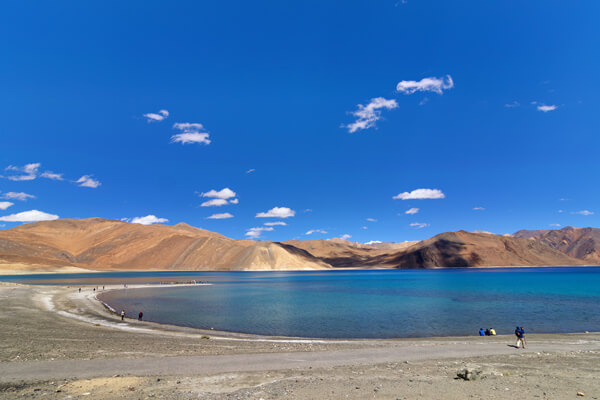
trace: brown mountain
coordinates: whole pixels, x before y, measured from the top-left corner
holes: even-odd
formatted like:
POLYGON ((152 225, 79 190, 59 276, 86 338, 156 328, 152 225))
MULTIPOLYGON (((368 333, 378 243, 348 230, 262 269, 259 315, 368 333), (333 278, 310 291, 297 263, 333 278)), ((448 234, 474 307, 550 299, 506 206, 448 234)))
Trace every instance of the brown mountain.
POLYGON ((290 249, 278 243, 236 240, 208 231, 181 224, 173 226, 159 225, 148 226, 98 218, 80 220, 68 219, 27 224, 8 230, 0 231, 0 268, 8 269, 25 265, 57 267, 61 266, 86 268, 97 270, 171 269, 176 270, 199 270, 306 269, 322 269, 331 267, 306 252, 296 249, 290 249))
POLYGON ((521 231, 517 232, 512 236, 530 238, 569 255, 569 256, 581 259, 591 264, 600 265, 600 229, 594 228, 584 228, 567 227, 557 230, 521 231), (527 232, 524 236, 523 232, 527 232))
POLYGON ((380 258, 381 263, 398 268, 424 268, 490 266, 565 266, 582 265, 583 261, 571 257, 542 243, 525 239, 497 235, 485 233, 471 233, 464 231, 441 233, 406 249, 395 255, 380 258))
POLYGON ((356 243, 340 239, 278 242, 238 240, 228 238, 216 233, 192 227, 186 224, 148 226, 98 218, 81 220, 69 219, 27 224, 0 232, 0 270, 54 270, 62 268, 83 268, 97 270, 282 270, 344 268, 422 268, 496 266, 526 266, 594 264, 597 253, 590 249, 590 236, 594 241, 598 230, 588 233, 571 228, 568 238, 556 239, 549 232, 534 239, 500 236, 487 233, 447 232, 421 242, 389 243, 381 246, 356 243), (582 257, 583 261, 566 255, 563 251, 582 257), (573 245, 562 245, 564 240, 573 245))

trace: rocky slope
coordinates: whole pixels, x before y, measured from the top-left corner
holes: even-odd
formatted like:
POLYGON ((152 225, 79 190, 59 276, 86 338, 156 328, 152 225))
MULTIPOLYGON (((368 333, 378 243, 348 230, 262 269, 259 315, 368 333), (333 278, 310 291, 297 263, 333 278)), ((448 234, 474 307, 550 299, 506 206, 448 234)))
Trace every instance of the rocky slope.
POLYGON ((544 244, 552 248, 560 251, 568 255, 585 261, 591 264, 600 265, 600 229, 594 228, 584 228, 567 227, 557 230, 521 231, 517 232, 512 236, 528 238, 544 244))

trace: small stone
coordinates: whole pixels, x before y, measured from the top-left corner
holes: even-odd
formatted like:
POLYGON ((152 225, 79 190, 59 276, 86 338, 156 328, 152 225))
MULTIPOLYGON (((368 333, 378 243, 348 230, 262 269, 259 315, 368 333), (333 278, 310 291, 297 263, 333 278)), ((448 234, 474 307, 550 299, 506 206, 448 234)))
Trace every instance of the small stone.
POLYGON ((457 371, 457 376, 462 379, 466 381, 472 381, 477 380, 481 378, 482 371, 478 369, 470 367, 467 367, 457 371))
POLYGON ((577 392, 577 396, 578 396, 582 397, 586 395, 582 392, 577 392))

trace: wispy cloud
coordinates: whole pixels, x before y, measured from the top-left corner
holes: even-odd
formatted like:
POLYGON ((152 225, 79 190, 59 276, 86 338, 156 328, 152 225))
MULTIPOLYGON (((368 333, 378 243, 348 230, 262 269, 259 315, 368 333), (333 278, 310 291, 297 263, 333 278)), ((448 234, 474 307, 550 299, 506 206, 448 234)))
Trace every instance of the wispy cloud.
POLYGON ((486 209, 483 207, 473 207, 473 210, 478 211, 482 211, 486 209))
POLYGON ((171 142, 185 144, 191 143, 210 144, 209 133, 205 129, 202 124, 198 123, 175 123, 172 128, 180 131, 180 133, 171 136, 171 142))
POLYGON ((15 204, 11 202, 9 202, 3 201, 5 202, 0 202, 0 210, 5 210, 11 206, 15 204))
POLYGON ((586 216, 593 215, 594 213, 594 212, 587 210, 582 210, 580 211, 572 212, 572 214, 577 214, 586 216))
POLYGON ((216 219, 218 220, 223 219, 227 219, 232 218, 235 216, 229 213, 216 213, 218 214, 214 214, 206 218, 207 219, 216 219))
POLYGON ((369 241, 364 244, 369 245, 371 245, 383 243, 381 241, 373 240, 371 241, 369 241))
POLYGON ((415 228, 420 229, 430 226, 431 225, 427 223, 413 222, 415 223, 411 223, 410 226, 415 228))
POLYGON ((360 229, 366 230, 369 228, 366 226, 364 226, 360 229))
POLYGON ((314 233, 327 234, 327 231, 320 229, 314 229, 306 232, 305 235, 312 235, 314 233))
POLYGON ((229 202, 228 200, 216 198, 217 199, 212 199, 204 202, 201 204, 201 208, 202 207, 223 206, 229 204, 229 202))
POLYGON ((349 234, 343 234, 345 235, 341 235, 340 238, 344 240, 348 240, 353 236, 349 234))
POLYGON ((405 211, 405 214, 412 215, 416 214, 421 210, 418 208, 410 208, 409 210, 405 211))
POLYGON ((57 180, 61 181, 64 180, 63 175, 62 173, 56 173, 49 171, 45 171, 40 175, 41 177, 53 180, 57 180))
POLYGON ((424 92, 433 92, 438 94, 442 94, 444 90, 450 89, 454 87, 454 83, 450 75, 445 75, 447 76, 439 78, 433 77, 424 78, 419 81, 409 80, 404 80, 398 83, 396 89, 398 92, 406 94, 412 94, 419 91, 424 92))
POLYGON ((554 227, 560 227, 563 225, 559 224, 555 223, 557 224, 549 224, 549 226, 554 227))
POLYGON ((263 224, 266 226, 287 226, 287 224, 285 222, 281 221, 278 221, 274 222, 267 222, 263 224))
POLYGON ((39 163, 30 163, 22 167, 10 165, 4 169, 7 171, 15 173, 20 173, 17 175, 13 175, 7 176, 7 179, 14 181, 27 181, 36 179, 38 173, 39 167, 42 165, 39 163))
POLYGON ((249 174, 255 172, 255 169, 253 168, 248 170, 247 169, 246 174, 249 174))
POLYGON ((397 195, 392 198, 395 199, 408 200, 417 199, 441 199, 446 198, 444 194, 441 190, 437 189, 427 189, 423 188, 421 189, 417 189, 410 192, 404 192, 397 195))
POLYGON ((37 197, 34 196, 23 192, 6 192, 8 193, 4 193, 1 197, 5 199, 14 200, 26 201, 29 198, 33 199, 37 197))
POLYGON ((122 219, 123 221, 144 225, 149 225, 168 222, 168 219, 164 218, 159 218, 154 215, 149 215, 142 217, 126 218, 122 219))
POLYGON ((295 211, 287 207, 275 207, 265 212, 261 212, 256 214, 257 219, 258 218, 286 218, 295 216, 295 211))
POLYGON ((275 229, 271 227, 255 227, 247 230, 245 234, 248 238, 253 239, 259 238, 264 231, 272 231, 275 229))
POLYGON ((541 104, 537 106, 537 110, 545 113, 556 110, 559 107, 556 105, 549 105, 541 104))
POLYGON ((149 122, 157 122, 162 121, 168 117, 169 116, 169 112, 168 111, 163 109, 163 110, 158 111, 158 113, 151 113, 143 114, 143 116, 148 119, 146 120, 149 122))
POLYGON ((100 186, 102 184, 96 179, 94 179, 92 175, 83 175, 74 183, 78 183, 80 187, 96 188, 100 186))
POLYGON ((371 222, 377 222, 377 220, 373 218, 367 218, 366 221, 371 222))
POLYGON ((56 220, 60 216, 47 213, 37 210, 31 210, 29 211, 21 212, 16 214, 0 217, 0 221, 9 222, 30 222, 45 221, 56 220))
POLYGON ((508 103, 504 105, 504 107, 509 108, 515 108, 520 106, 520 103, 516 101, 511 102, 513 103, 508 103))
POLYGON ((357 118, 355 122, 347 125, 342 125, 343 128, 347 128, 350 133, 353 133, 359 130, 367 129, 375 126, 376 122, 381 118, 381 110, 385 109, 389 110, 399 107, 395 99, 386 99, 382 97, 372 98, 367 105, 358 104, 358 110, 351 112, 352 115, 357 118))

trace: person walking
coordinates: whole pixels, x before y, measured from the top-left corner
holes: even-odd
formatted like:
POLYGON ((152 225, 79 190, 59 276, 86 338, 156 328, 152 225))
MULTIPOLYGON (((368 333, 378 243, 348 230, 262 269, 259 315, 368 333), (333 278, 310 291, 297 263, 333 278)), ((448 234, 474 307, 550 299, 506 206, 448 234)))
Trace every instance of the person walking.
POLYGON ((125 312, 126 311, 122 310, 120 316, 121 314, 121 318, 122 322, 124 320, 125 312))
POLYGON ((524 349, 526 348, 526 344, 525 335, 524 327, 520 327, 519 332, 520 334, 519 339, 522 345, 523 350, 524 349))
POLYGON ((138 316, 138 320, 141 321, 143 317, 143 312, 140 311, 139 315, 138 316))

